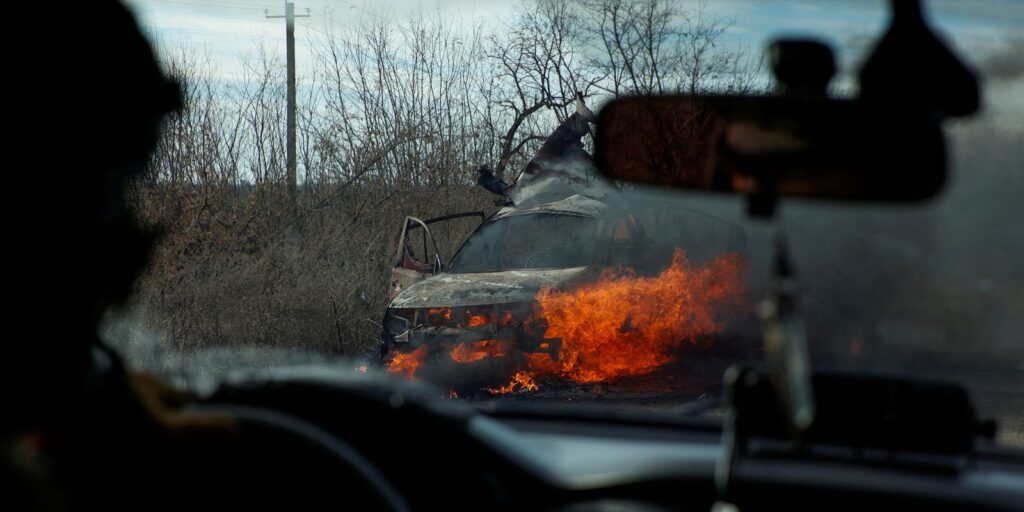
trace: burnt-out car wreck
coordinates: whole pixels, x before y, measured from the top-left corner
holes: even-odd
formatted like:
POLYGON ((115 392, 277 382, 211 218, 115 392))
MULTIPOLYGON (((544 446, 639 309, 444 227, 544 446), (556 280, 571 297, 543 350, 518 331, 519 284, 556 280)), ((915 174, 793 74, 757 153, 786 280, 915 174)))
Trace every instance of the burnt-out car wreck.
MULTIPOLYGON (((462 379, 471 379, 470 373, 479 373, 481 378, 503 375, 518 364, 517 358, 534 353, 545 353, 557 361, 562 340, 544 337, 546 326, 536 310, 535 296, 543 288, 565 289, 593 279, 608 262, 599 253, 602 214, 608 205, 582 195, 574 195, 563 200, 523 209, 506 207, 485 221, 463 245, 450 263, 441 271, 401 289, 393 299, 386 313, 382 338, 382 355, 386 358, 391 351, 408 352, 423 350, 430 363, 421 370, 429 375, 431 370, 445 372, 448 361, 459 366, 462 379)), ((396 267, 395 274, 408 276, 408 267, 396 267)), ((395 278, 396 289, 402 284, 395 278)))
MULTIPOLYGON (((627 200, 616 186, 599 175, 590 155, 584 149, 581 138, 590 131, 585 110, 572 115, 551 134, 510 187, 492 180, 480 185, 505 197, 503 208, 486 218, 482 212, 461 213, 425 220, 407 216, 395 251, 390 285, 392 298, 382 322, 381 357, 391 372, 475 388, 509 380, 515 369, 525 366, 527 359, 542 357, 550 364, 558 364, 563 339, 546 336, 547 325, 535 299, 542 290, 568 290, 597 280, 606 269, 625 268, 641 273, 664 269, 682 238, 693 234, 694 217, 706 224, 719 224, 715 236, 704 236, 703 245, 714 243, 734 249, 744 240, 740 228, 692 211, 690 220, 679 220, 677 210, 671 219, 661 218, 667 211, 627 200), (477 215, 483 220, 447 263, 442 260, 430 230, 436 223, 477 215), (674 226, 675 236, 656 226, 674 226)), ((694 248, 702 243, 684 244, 694 248)))

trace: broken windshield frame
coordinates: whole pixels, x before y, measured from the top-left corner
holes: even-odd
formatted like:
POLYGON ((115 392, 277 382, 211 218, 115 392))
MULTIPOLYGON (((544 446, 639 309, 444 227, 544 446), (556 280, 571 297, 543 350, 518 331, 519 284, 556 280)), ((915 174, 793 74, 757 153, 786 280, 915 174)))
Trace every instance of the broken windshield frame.
POLYGON ((499 218, 485 223, 467 240, 453 258, 446 271, 454 273, 479 273, 529 269, 582 267, 594 264, 597 223, 594 218, 563 213, 530 213, 499 218), (519 239, 521 243, 507 245, 508 241, 519 239))
POLYGON ((436 256, 441 259, 442 264, 450 259, 443 257, 428 227, 432 224, 445 222, 450 220, 469 217, 479 217, 482 222, 487 217, 483 211, 472 211, 445 215, 424 220, 409 216, 406 217, 400 237, 400 241, 399 246, 396 251, 396 262, 402 262, 403 254, 410 248, 405 244, 411 241, 406 238, 418 229, 424 229, 423 239, 424 249, 422 254, 426 257, 428 252, 427 241, 427 237, 431 238, 431 243, 435 249, 436 256))

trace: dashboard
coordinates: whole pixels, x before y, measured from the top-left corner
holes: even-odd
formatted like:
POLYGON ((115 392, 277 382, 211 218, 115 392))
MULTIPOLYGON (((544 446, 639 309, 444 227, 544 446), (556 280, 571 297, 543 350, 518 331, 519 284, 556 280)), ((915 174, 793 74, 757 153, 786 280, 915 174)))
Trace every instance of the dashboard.
MULTIPOLYGON (((353 375, 327 368, 303 367, 236 376, 215 386, 201 400, 202 407, 237 406, 256 407, 291 415, 313 425, 360 452, 401 495, 409 509, 504 510, 711 510, 718 498, 716 471, 723 456, 721 420, 681 419, 662 425, 619 418, 552 416, 523 409, 494 411, 491 415, 441 397, 424 386, 373 375, 353 375)), ((1021 510, 1024 505, 1024 453, 980 446, 973 456, 940 471, 880 460, 872 464, 854 464, 821 457, 763 457, 731 462, 730 501, 741 504, 741 509, 855 509, 895 505, 934 509, 1021 510)))

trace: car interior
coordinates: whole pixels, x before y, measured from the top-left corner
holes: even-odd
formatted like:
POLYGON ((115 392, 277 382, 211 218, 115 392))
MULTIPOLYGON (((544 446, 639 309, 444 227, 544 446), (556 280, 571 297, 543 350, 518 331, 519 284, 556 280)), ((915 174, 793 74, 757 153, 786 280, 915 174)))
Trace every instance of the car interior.
MULTIPOLYGON (((427 383, 396 378, 384 371, 306 364, 259 368, 231 367, 183 381, 134 369, 94 334, 108 305, 124 301, 145 264, 151 237, 131 221, 122 194, 124 185, 144 172, 163 118, 181 107, 177 86, 156 63, 151 44, 126 6, 107 0, 69 8, 68 14, 91 27, 69 33, 89 48, 77 50, 63 73, 77 85, 59 106, 74 118, 95 120, 58 164, 79 162, 57 200, 80 248, 70 252, 41 244, 33 272, 48 276, 24 295, 29 305, 54 301, 48 290, 70 290, 59 299, 65 311, 42 336, 21 340, 29 349, 6 373, 2 439, 3 510, 236 509, 657 511, 662 510, 1024 510, 1024 451, 995 441, 1000 425, 980 412, 972 393, 954 379, 823 369, 812 363, 813 341, 802 311, 799 257, 781 227, 775 232, 764 297, 758 304, 759 359, 728 366, 708 399, 673 405, 671 414, 590 406, 560 407, 557 401, 532 401, 525 395, 495 401, 461 402, 427 383), (53 262, 60 254, 82 260, 59 270, 53 262)), ((778 39, 766 52, 775 87, 767 94, 717 92, 621 97, 598 110, 593 139, 594 159, 602 174, 616 182, 737 198, 748 217, 769 226, 788 201, 815 201, 855 209, 879 203, 910 208, 957 187, 945 131, 984 103, 976 74, 930 29, 919 0, 894 0, 875 7, 889 11, 893 21, 875 41, 859 76, 860 95, 833 99, 824 90, 837 69, 831 48, 817 39, 778 39)), ((434 229, 413 217, 403 231, 434 229)))

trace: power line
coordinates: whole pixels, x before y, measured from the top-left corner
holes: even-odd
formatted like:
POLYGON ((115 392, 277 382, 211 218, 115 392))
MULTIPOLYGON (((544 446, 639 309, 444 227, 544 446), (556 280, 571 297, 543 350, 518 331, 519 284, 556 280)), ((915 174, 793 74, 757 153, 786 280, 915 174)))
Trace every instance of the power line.
POLYGON ((224 3, 211 1, 207 2, 195 2, 184 0, 155 0, 159 2, 182 5, 220 9, 236 9, 260 11, 265 11, 265 7, 260 7, 256 5, 245 5, 224 3))
POLYGON ((299 22, 299 25, 303 26, 303 27, 326 36, 331 36, 331 34, 306 23, 299 22))
POLYGON ((205 0, 211 3, 242 7, 250 8, 251 7, 274 8, 279 6, 276 4, 265 4, 259 3, 245 2, 218 0, 205 0))

